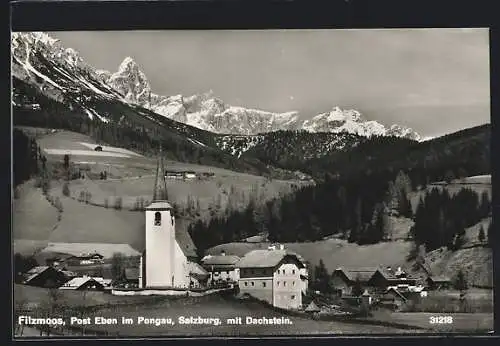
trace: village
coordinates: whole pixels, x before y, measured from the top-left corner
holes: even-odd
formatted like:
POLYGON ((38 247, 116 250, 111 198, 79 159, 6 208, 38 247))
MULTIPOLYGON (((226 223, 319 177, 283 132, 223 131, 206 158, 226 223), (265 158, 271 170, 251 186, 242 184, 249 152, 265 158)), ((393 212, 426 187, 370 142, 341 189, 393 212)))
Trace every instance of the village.
POLYGON ((452 283, 450 277, 434 276, 425 265, 420 264, 420 275, 411 275, 404 269, 381 265, 373 268, 344 268, 342 263, 338 263, 338 268, 328 275, 328 292, 310 288, 312 268, 301 255, 288 249, 282 244, 272 244, 266 249, 251 250, 241 257, 221 252, 217 255, 206 255, 199 262, 190 236, 177 230, 171 205, 167 201, 166 179, 173 174, 164 169, 163 160, 160 155, 157 165, 153 201, 146 209, 145 228, 146 247, 142 254, 127 244, 73 243, 51 243, 38 254, 39 261, 45 261, 44 266, 37 265, 23 273, 16 273, 19 284, 51 289, 80 291, 85 290, 101 291, 116 295, 170 295, 209 294, 230 289, 240 299, 255 299, 275 308, 284 310, 345 315, 368 311, 377 308, 399 311, 426 298, 430 290, 450 289, 452 283))

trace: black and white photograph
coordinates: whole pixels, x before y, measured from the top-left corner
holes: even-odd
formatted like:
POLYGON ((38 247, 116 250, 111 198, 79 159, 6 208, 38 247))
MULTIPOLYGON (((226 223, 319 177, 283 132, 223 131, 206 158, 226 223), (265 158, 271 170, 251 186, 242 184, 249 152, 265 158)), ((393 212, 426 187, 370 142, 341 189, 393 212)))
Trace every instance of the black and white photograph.
POLYGON ((12 185, 13 338, 262 337, 463 333, 483 335, 493 332, 493 271, 489 31, 485 28, 402 28, 382 29, 163 30, 11 32, 12 185))

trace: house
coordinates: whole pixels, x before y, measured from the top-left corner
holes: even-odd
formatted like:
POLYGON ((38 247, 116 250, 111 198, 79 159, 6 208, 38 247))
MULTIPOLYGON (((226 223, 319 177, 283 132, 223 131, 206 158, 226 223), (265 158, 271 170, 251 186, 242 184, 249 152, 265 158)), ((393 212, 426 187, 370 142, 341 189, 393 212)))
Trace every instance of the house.
POLYGON ((82 254, 75 256, 70 257, 65 260, 66 264, 71 266, 78 265, 87 265, 100 264, 104 263, 104 259, 103 261, 104 256, 100 254, 96 253, 82 253, 82 254))
POLYGON ((397 290, 393 288, 390 288, 384 292, 379 298, 379 306, 384 307, 390 308, 392 310, 400 310, 402 306, 403 306, 407 303, 408 299, 402 294, 397 290))
POLYGON ((331 282, 338 295, 351 294, 354 286, 358 284, 363 288, 370 288, 370 291, 379 292, 384 292, 389 286, 395 286, 399 284, 412 285, 416 284, 416 279, 409 277, 399 267, 399 270, 395 272, 388 268, 375 267, 377 268, 356 268, 352 269, 338 268, 332 273, 331 282))
POLYGON ((49 266, 38 266, 31 269, 23 275, 22 283, 26 285, 48 288, 58 288, 67 281, 67 279, 63 272, 59 270, 49 266))
POLYGON ((66 290, 95 290, 100 291, 104 290, 104 286, 102 283, 91 277, 76 277, 62 285, 59 289, 66 290))
POLYGON ((390 286, 401 284, 408 285, 415 285, 417 279, 407 277, 406 273, 402 272, 400 267, 396 273, 389 268, 377 268, 370 279, 367 283, 367 286, 372 287, 373 290, 378 291, 384 291, 390 286))
POLYGON ((102 277, 93 277, 94 280, 98 282, 102 285, 104 290, 110 290, 112 287, 112 279, 106 279, 102 277))
POLYGON ((427 285, 429 290, 433 290, 448 289, 451 287, 451 281, 448 277, 444 276, 430 276, 426 279, 426 283, 427 285))
POLYGON ((208 273, 209 277, 208 284, 211 285, 222 282, 232 282, 237 283, 239 279, 240 275, 240 270, 237 266, 237 264, 240 260, 240 257, 227 255, 227 257, 223 251, 220 255, 214 256, 210 255, 203 258, 201 262, 203 267, 208 273))
POLYGON ((359 268, 353 269, 337 268, 332 274, 331 278, 331 282, 332 286, 339 296, 348 295, 352 293, 352 288, 358 283, 363 287, 367 286, 369 281, 377 269, 375 268, 359 268))
POLYGON ((321 309, 313 302, 315 301, 311 301, 311 303, 306 307, 305 312, 312 313, 316 313, 321 311, 321 309))
POLYGON ((302 305, 302 288, 300 274, 300 269, 304 267, 303 263, 295 254, 283 249, 276 249, 272 247, 266 250, 254 250, 249 252, 239 261, 237 265, 240 270, 239 288, 242 295, 248 294, 256 298, 267 302, 278 308, 289 309, 299 309, 302 305))

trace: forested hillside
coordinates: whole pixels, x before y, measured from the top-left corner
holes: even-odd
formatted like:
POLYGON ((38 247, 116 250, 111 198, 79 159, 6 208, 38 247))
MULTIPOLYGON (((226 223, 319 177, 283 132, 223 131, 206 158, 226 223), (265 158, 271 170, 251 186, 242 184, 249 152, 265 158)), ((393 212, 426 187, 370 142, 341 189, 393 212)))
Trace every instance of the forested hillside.
MULTIPOLYGON (((291 242, 315 241, 329 235, 341 233, 345 239, 360 244, 373 244, 390 238, 387 222, 388 215, 395 214, 412 218, 413 214, 408 196, 409 192, 424 187, 427 182, 452 179, 459 176, 486 174, 490 172, 489 152, 490 130, 489 125, 466 130, 428 142, 419 143, 391 138, 377 138, 367 141, 344 153, 332 154, 329 161, 316 161, 324 170, 330 163, 335 166, 334 174, 325 174, 323 181, 315 186, 307 186, 284 198, 268 202, 265 208, 257 210, 250 205, 245 212, 232 212, 225 217, 212 220, 209 224, 198 223, 191 227, 191 234, 198 248, 203 249, 225 242, 234 241, 263 232, 268 234, 269 241, 291 242)), ((472 201, 478 197, 466 191, 442 202, 442 208, 446 209, 445 220, 455 219, 455 223, 443 226, 444 237, 437 242, 419 233, 420 227, 425 227, 425 220, 436 223, 431 214, 439 211, 432 202, 435 197, 428 197, 426 206, 434 211, 426 214, 425 219, 418 217, 415 236, 420 241, 433 246, 456 246, 462 229, 486 214, 489 206, 475 206, 472 201), (456 206, 464 204, 473 213, 470 219, 465 217, 466 210, 456 206)), ((418 213, 424 212, 421 206, 418 213)))

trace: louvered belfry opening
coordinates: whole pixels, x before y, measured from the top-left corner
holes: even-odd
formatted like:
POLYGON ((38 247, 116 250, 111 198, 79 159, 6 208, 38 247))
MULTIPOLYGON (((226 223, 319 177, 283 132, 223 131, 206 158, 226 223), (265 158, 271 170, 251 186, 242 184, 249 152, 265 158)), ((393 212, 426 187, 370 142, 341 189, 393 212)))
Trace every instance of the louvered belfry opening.
POLYGON ((155 182, 153 194, 153 201, 168 201, 168 195, 166 183, 164 162, 163 157, 162 148, 160 145, 160 150, 159 155, 157 161, 157 166, 155 178, 155 182))

